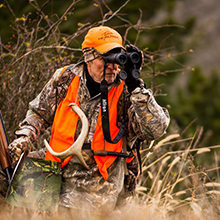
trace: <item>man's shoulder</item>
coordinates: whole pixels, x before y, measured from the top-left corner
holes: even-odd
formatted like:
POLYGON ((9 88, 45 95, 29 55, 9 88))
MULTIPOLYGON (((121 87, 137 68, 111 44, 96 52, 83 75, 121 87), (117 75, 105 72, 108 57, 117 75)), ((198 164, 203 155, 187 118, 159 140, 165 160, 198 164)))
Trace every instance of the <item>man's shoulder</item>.
POLYGON ((72 74, 81 76, 81 75, 83 71, 84 62, 82 62, 75 64, 71 64, 58 69, 59 70, 56 70, 60 72, 60 76, 63 77, 64 77, 72 73, 72 74))
POLYGON ((67 81, 68 81, 76 75, 77 75, 81 76, 83 72, 83 63, 81 62, 82 63, 72 64, 68 65, 60 68, 56 70, 53 76, 53 77, 52 81, 57 85, 65 83, 67 81))
POLYGON ((80 62, 76 64, 72 64, 67 67, 66 70, 71 72, 75 74, 75 75, 82 76, 84 67, 84 62, 80 62))

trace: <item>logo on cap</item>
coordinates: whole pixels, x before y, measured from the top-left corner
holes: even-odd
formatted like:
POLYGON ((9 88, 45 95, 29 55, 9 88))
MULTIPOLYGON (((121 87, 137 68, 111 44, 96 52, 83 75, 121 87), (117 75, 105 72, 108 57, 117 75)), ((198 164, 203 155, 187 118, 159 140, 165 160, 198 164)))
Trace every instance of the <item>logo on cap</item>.
POLYGON ((119 37, 112 32, 111 31, 107 31, 105 32, 100 36, 102 37, 98 37, 98 40, 102 40, 105 41, 107 39, 112 38, 119 39, 119 37))

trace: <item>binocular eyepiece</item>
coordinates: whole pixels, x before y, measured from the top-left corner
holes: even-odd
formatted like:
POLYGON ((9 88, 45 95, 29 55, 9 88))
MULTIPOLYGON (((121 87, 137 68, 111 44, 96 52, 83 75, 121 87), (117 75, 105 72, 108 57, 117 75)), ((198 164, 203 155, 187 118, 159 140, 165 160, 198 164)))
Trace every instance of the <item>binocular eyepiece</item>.
MULTIPOLYGON (((138 69, 136 69, 136 65, 140 60, 141 58, 137 52, 133 52, 129 53, 119 52, 121 53, 115 53, 105 56, 104 57, 104 61, 107 63, 115 63, 121 66, 122 67, 128 62, 130 62, 129 66, 133 64, 134 67, 131 73, 133 78, 136 79, 137 79, 140 77, 140 73, 138 69)), ((122 68, 120 72, 118 73, 120 78, 123 80, 126 80, 127 78, 127 72, 122 68)))
POLYGON ((116 53, 108 55, 104 57, 105 62, 110 63, 115 63, 119 65, 124 65, 129 61, 130 61, 134 64, 138 63, 140 61, 140 57, 138 53, 136 52, 129 53, 125 53, 121 52, 122 53, 116 53))

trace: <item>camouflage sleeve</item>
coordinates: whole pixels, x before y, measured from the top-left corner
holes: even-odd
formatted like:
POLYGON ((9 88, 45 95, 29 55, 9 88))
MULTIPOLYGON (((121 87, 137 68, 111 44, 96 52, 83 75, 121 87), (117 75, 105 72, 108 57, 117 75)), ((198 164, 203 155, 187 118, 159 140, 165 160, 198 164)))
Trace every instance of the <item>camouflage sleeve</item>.
POLYGON ((135 141, 137 137, 143 140, 154 140, 160 138, 165 132, 169 124, 170 120, 169 114, 167 110, 158 105, 153 95, 151 90, 143 87, 137 87, 132 93, 130 98, 131 102, 131 105, 128 110, 128 116, 129 120, 128 127, 130 135, 128 138, 131 145, 135 141))
POLYGON ((34 100, 29 103, 29 109, 27 112, 26 117, 19 125, 19 129, 16 130, 15 133, 18 137, 23 135, 31 137, 31 141, 35 141, 45 130, 48 126, 52 125, 53 120, 55 111, 58 104, 59 96, 64 93, 62 93, 61 90, 65 90, 66 91, 68 89, 63 87, 65 81, 68 76, 68 73, 62 74, 62 72, 63 68, 57 69, 53 76, 34 100))

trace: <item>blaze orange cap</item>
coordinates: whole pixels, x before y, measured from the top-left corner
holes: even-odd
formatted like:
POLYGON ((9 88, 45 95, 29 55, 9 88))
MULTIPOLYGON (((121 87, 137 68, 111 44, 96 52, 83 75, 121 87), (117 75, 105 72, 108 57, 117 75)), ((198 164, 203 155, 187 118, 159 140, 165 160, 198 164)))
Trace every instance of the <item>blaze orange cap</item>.
POLYGON ((122 45, 122 38, 120 34, 118 32, 111 28, 106 26, 98 26, 100 27, 95 27, 90 29, 85 37, 83 42, 82 45, 82 50, 86 48, 92 48, 96 49, 99 53, 103 54, 115 48, 121 48, 125 50, 125 49, 122 45))

